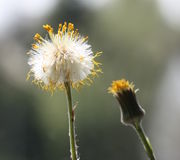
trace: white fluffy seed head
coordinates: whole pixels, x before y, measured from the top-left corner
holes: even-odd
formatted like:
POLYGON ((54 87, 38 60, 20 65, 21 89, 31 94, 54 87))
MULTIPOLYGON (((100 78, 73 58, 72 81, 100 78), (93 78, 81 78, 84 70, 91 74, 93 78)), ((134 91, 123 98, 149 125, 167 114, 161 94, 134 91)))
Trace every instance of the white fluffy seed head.
POLYGON ((64 86, 64 82, 71 82, 73 87, 77 87, 80 85, 85 83, 84 80, 89 80, 91 83, 90 75, 96 75, 97 72, 102 72, 99 68, 99 63, 93 59, 99 55, 99 52, 94 56, 91 47, 87 42, 87 37, 80 36, 77 30, 74 30, 74 26, 71 22, 67 25, 66 21, 63 25, 59 24, 59 29, 57 34, 53 34, 53 29, 48 25, 42 26, 48 31, 50 39, 46 40, 42 38, 39 34, 36 34, 34 38, 37 42, 32 46, 32 50, 29 51, 30 57, 28 63, 31 67, 28 77, 30 76, 30 74, 34 76, 34 82, 39 85, 44 89, 53 91, 57 88, 61 88, 64 86))

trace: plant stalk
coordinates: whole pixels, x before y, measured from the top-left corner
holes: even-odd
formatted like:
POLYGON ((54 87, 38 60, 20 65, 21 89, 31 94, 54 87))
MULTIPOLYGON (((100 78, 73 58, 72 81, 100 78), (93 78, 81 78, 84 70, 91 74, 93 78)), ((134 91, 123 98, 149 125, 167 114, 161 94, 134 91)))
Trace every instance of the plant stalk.
POLYGON ((141 141, 148 156, 150 160, 155 160, 155 156, 153 152, 152 146, 149 140, 144 131, 140 122, 135 122, 134 125, 134 127, 141 141))
POLYGON ((75 123, 74 125, 75 119, 74 112, 72 104, 72 102, 71 87, 70 82, 66 82, 65 81, 64 86, 65 84, 66 94, 68 105, 68 115, 69 127, 69 131, 70 145, 71 159, 73 160, 77 160, 77 150, 75 136, 75 123))

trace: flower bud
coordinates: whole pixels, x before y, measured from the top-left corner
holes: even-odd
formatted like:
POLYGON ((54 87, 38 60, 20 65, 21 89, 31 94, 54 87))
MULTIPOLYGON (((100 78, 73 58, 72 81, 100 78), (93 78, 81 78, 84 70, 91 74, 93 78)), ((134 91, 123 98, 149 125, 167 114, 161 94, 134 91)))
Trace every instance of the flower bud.
POLYGON ((127 80, 123 79, 121 80, 113 81, 112 84, 112 86, 108 88, 109 92, 110 93, 111 93, 115 96, 119 103, 121 107, 121 122, 126 125, 132 125, 136 122, 140 122, 142 119, 145 113, 144 109, 138 104, 136 97, 136 91, 134 91, 134 86, 133 84, 128 82, 127 80))

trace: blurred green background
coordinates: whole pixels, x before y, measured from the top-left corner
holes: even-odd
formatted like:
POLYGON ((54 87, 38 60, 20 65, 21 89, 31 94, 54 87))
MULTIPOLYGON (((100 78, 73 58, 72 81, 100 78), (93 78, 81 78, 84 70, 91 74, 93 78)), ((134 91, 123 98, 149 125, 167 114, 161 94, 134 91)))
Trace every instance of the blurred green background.
POLYGON ((180 29, 180 2, 176 0, 62 0, 30 0, 32 1, 18 0, 14 1, 8 0, 0 0, 0 114, 0 160, 69 160, 69 149, 68 128, 66 98, 64 92, 60 91, 56 91, 53 96, 49 93, 43 91, 33 85, 30 81, 26 82, 26 75, 29 70, 27 63, 28 57, 26 53, 31 47, 33 40, 33 35, 37 32, 44 36, 48 34, 42 29, 42 25, 47 23, 52 25, 55 29, 61 23, 65 21, 74 23, 82 35, 88 35, 94 52, 103 51, 103 55, 97 59, 103 64, 102 67, 104 73, 98 76, 90 87, 86 86, 82 88, 79 92, 73 90, 73 101, 79 103, 76 112, 76 128, 78 149, 82 160, 114 160, 147 159, 143 148, 135 132, 129 127, 123 126, 120 122, 120 114, 118 104, 113 96, 107 93, 107 89, 113 80, 124 78, 134 82, 136 87, 140 89, 137 95, 141 105, 145 108, 146 112, 143 122, 144 128, 152 143, 157 159, 170 160, 180 160, 180 128, 179 124, 180 120, 180 29))

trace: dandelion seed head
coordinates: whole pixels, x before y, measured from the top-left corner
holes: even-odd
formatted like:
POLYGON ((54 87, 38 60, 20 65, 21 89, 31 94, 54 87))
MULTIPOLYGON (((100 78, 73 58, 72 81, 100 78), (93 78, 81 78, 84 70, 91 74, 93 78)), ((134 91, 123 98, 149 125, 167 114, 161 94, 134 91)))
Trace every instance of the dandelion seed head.
POLYGON ((59 24, 58 32, 55 35, 53 29, 50 25, 43 25, 43 28, 47 31, 49 35, 49 39, 45 39, 41 37, 38 33, 34 35, 35 44, 32 44, 32 49, 27 53, 30 55, 28 63, 31 67, 30 71, 28 74, 27 78, 34 77, 33 82, 38 85, 43 89, 53 91, 58 88, 64 88, 64 82, 70 82, 73 88, 77 88, 82 85, 86 84, 90 84, 92 81, 92 77, 96 76, 101 71, 100 67, 100 63, 96 62, 95 59, 97 57, 102 53, 100 52, 93 54, 91 46, 87 41, 88 37, 80 36, 78 30, 74 29, 74 25, 72 23, 68 23, 64 22, 64 24, 59 24))

